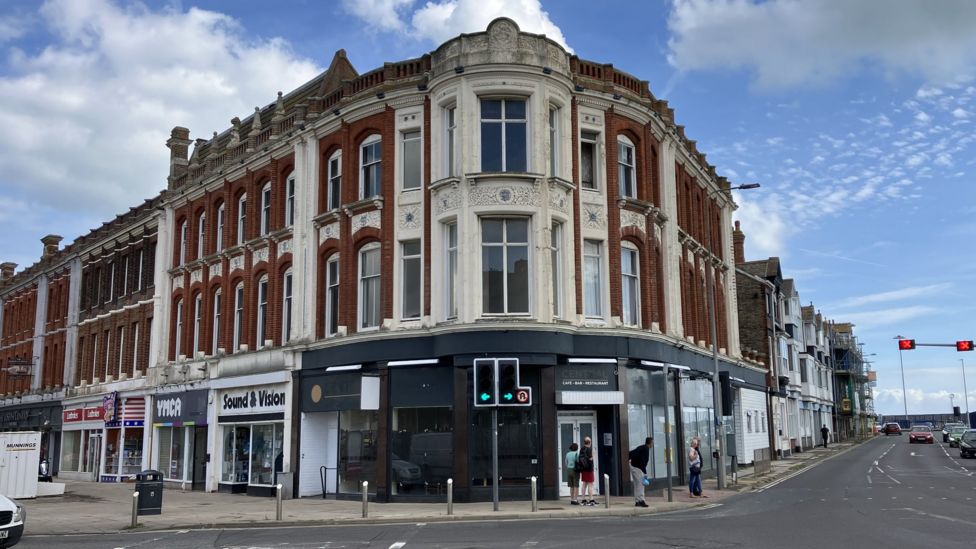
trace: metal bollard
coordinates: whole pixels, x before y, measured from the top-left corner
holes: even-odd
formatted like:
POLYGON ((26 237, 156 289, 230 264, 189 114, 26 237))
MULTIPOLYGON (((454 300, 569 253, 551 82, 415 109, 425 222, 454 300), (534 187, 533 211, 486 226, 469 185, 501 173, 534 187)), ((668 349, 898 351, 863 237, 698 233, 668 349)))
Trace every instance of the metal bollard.
POLYGON ((363 481, 361 487, 362 485, 362 518, 368 518, 368 481, 363 481))
POLYGON ((603 475, 604 482, 605 504, 605 509, 610 509, 611 505, 610 490, 610 483, 609 485, 610 477, 607 473, 603 475))
POLYGON ((538 512, 537 487, 537 477, 532 475, 531 480, 531 501, 532 505, 531 512, 538 512))
POLYGON ((282 484, 276 484, 276 520, 281 522, 282 518, 282 509, 283 489, 282 484))
POLYGON ((133 493, 132 505, 131 520, 131 528, 136 528, 138 525, 137 513, 138 511, 138 502, 139 492, 137 491, 133 493))
POLYGON ((447 515, 453 515, 453 479, 449 478, 447 481, 447 515))

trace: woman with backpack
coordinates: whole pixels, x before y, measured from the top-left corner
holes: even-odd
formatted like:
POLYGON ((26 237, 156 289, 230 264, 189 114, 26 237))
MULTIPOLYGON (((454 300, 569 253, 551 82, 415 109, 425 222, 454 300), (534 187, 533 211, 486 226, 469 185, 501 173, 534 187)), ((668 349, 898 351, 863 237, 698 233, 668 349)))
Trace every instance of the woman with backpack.
POLYGON ((590 506, 595 506, 596 502, 593 498, 593 485, 595 481, 595 477, 592 448, 592 442, 590 437, 584 437, 583 446, 580 450, 577 457, 577 470, 579 471, 582 484, 582 496, 581 505, 590 506))
POLYGON ((570 446, 568 451, 565 456, 565 469, 567 472, 568 485, 570 490, 571 501, 571 505, 579 505, 578 496, 580 472, 577 469, 577 460, 579 447, 577 443, 573 442, 570 446))

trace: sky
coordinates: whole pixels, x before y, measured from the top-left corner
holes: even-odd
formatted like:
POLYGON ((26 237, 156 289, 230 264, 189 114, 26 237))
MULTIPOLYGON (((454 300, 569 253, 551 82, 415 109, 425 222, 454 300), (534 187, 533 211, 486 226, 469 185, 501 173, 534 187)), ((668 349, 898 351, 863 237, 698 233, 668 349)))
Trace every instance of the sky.
POLYGON ((749 261, 778 255, 785 277, 794 279, 804 305, 812 303, 830 320, 852 323, 878 376, 875 405, 879 413, 901 413, 906 400, 909 413, 948 413, 952 402, 965 408, 962 358, 968 362, 969 407, 976 412, 976 354, 925 346, 903 353, 906 399, 895 337, 914 338, 920 344, 976 339, 976 298, 968 291, 976 285, 976 264, 971 253, 976 232, 976 1, 836 0, 649 0, 645 1, 537 0, 236 0, 232 1, 4 0, 0 10, 0 261, 14 261, 22 268, 38 260, 44 234, 61 234, 67 243, 165 188, 168 166, 166 140, 173 125, 187 126, 193 139, 226 129, 234 115, 242 118, 324 71, 336 50, 344 48, 359 73, 428 52, 457 33, 482 31, 495 16, 509 16, 526 31, 546 34, 582 58, 610 64, 648 82, 655 96, 669 101, 687 135, 732 184, 760 183, 762 188, 735 193, 749 261))

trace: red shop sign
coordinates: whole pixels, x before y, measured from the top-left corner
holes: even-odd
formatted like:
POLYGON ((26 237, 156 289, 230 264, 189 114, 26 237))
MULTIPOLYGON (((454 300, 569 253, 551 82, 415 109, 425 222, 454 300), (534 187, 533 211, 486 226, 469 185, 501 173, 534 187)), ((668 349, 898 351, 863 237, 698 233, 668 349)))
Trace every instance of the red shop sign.
POLYGON ((84 408, 84 421, 102 420, 104 416, 104 409, 101 407, 97 407, 93 408, 84 408))
POLYGON ((82 421, 83 409, 77 409, 63 410, 63 423, 67 423, 76 422, 82 421))

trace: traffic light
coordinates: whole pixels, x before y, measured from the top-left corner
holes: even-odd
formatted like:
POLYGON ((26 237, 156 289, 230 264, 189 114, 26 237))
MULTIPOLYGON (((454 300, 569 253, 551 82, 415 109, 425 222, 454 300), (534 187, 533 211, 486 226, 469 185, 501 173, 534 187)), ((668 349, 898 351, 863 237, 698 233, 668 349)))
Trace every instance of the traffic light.
POLYGON ((494 359, 475 359, 474 364, 474 407, 489 406, 494 406, 498 404, 498 391, 496 363, 494 359))
POLYGON ((915 339, 898 339, 899 350, 913 350, 916 348, 915 339))
POLYGON ((511 359, 503 359, 498 361, 498 395, 500 404, 507 404, 516 403, 515 394, 518 387, 519 378, 518 362, 511 359))
POLYGON ((974 351, 974 341, 970 340, 964 340, 960 341, 956 341, 956 350, 961 352, 964 351, 974 351))

